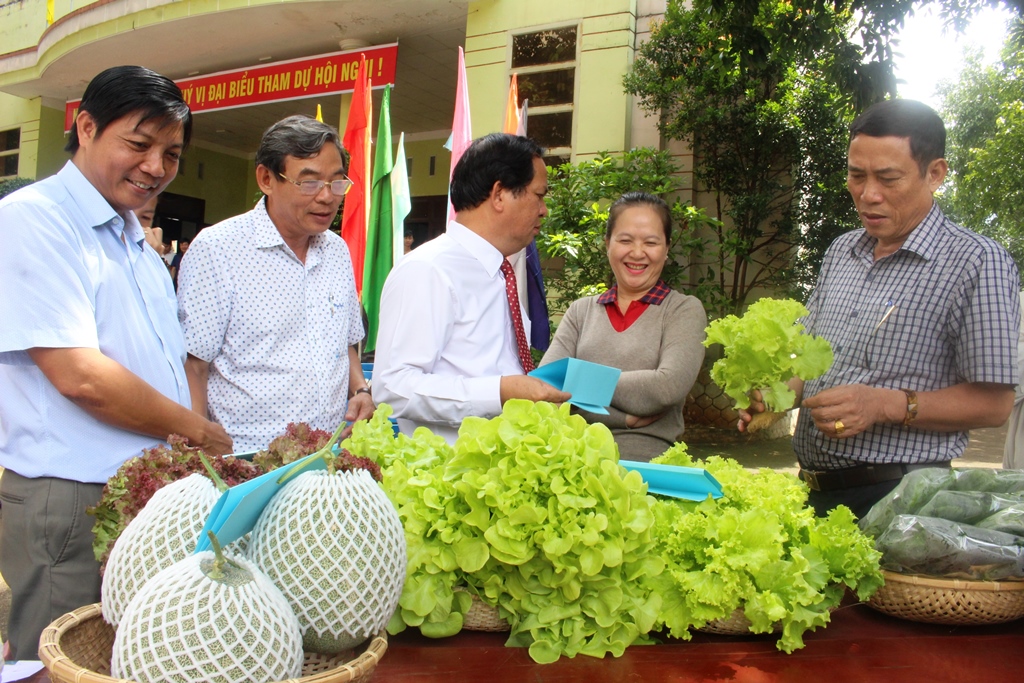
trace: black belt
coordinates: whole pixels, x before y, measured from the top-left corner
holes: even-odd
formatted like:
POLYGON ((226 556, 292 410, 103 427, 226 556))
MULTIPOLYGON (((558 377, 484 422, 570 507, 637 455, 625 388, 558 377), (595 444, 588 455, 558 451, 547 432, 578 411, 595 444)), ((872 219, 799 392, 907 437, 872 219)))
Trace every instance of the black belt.
POLYGON ((812 470, 800 469, 799 476, 813 491, 828 491, 863 486, 901 479, 904 475, 914 470, 930 467, 950 467, 950 461, 916 465, 898 464, 868 464, 834 470, 812 470))

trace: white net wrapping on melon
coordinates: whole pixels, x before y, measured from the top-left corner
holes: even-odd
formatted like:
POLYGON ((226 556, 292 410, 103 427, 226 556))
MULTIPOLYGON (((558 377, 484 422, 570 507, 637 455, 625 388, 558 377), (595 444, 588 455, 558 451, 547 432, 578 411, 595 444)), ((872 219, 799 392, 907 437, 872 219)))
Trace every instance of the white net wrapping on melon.
POLYGON ((190 557, 162 571, 143 587, 129 605, 116 632, 111 663, 112 676, 143 683, 167 682, 192 683, 199 681, 214 683, 267 682, 295 678, 301 675, 303 655, 299 625, 285 598, 271 581, 246 559, 224 555, 251 573, 252 579, 241 585, 213 581, 202 572, 201 563, 215 555, 207 551, 190 557))
POLYGON ((200 474, 194 474, 160 488, 120 535, 111 551, 102 580, 102 613, 105 620, 116 628, 129 602, 148 580, 161 570, 185 558, 194 551, 197 537, 220 494, 210 480, 200 474))
POLYGON ((386 625, 397 606, 405 576, 406 546, 402 525, 393 505, 368 472, 359 470, 331 475, 324 471, 309 472, 301 475, 277 494, 262 514, 252 534, 249 556, 280 587, 298 617, 307 650, 330 653, 349 648, 368 639, 386 625))

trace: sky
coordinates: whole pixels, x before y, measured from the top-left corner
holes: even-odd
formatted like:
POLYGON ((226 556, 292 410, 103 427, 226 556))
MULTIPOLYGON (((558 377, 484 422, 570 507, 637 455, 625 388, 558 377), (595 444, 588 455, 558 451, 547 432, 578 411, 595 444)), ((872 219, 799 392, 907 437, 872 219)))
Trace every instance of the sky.
POLYGON ((942 21, 933 5, 929 5, 907 20, 895 50, 898 54, 895 60, 897 78, 906 82, 898 85, 900 97, 923 101, 936 109, 941 108, 941 98, 934 92, 941 81, 957 79, 962 67, 964 50, 968 48, 983 48, 985 64, 996 62, 1005 39, 1007 19, 1012 15, 1008 10, 987 8, 977 13, 963 34, 958 34, 952 29, 944 30, 942 21))

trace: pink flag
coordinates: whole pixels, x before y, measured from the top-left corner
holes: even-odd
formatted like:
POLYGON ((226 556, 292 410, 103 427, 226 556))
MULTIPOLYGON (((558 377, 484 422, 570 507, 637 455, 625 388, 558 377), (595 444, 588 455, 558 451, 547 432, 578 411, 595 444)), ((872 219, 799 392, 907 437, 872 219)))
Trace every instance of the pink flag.
MULTIPOLYGON (((451 153, 450 180, 459 159, 472 140, 469 97, 466 76, 465 58, 463 48, 459 47, 458 77, 455 107, 450 147, 451 153)), ((448 221, 453 220, 455 215, 454 209, 449 198, 448 209, 448 221)))

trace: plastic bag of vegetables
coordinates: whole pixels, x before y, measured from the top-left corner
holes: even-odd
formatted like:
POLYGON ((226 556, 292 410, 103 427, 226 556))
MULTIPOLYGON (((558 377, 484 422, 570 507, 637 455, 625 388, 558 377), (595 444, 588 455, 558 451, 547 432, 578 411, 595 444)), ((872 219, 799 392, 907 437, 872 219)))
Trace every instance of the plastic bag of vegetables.
POLYGON ((859 522, 861 529, 868 535, 876 538, 884 532, 897 515, 916 513, 940 491, 952 488, 956 481, 956 472, 949 468, 937 468, 916 469, 904 476, 898 485, 870 509, 868 513, 859 522))
POLYGON ((876 546, 883 554, 882 567, 900 573, 991 581, 1024 577, 1024 538, 993 530, 936 518, 917 515, 897 515, 889 526, 876 540, 876 546))
POLYGON ((983 491, 967 491, 945 490, 938 492, 924 505, 917 511, 920 515, 969 524, 974 524, 1008 508, 1024 505, 1024 494, 995 494, 983 491))

